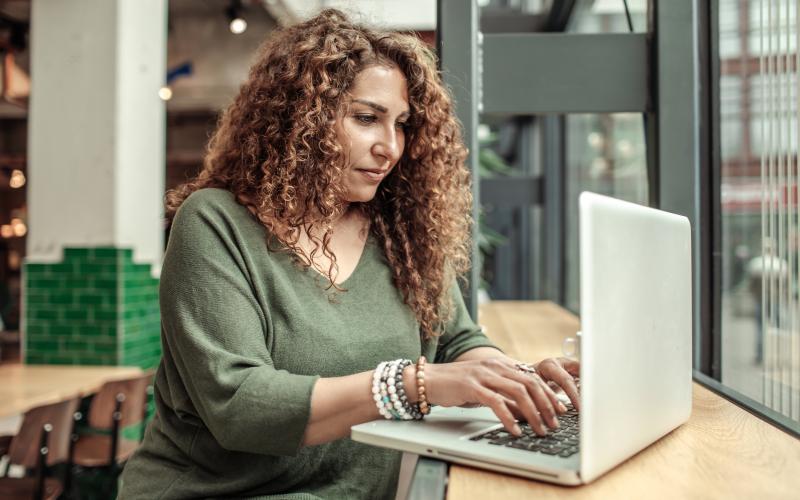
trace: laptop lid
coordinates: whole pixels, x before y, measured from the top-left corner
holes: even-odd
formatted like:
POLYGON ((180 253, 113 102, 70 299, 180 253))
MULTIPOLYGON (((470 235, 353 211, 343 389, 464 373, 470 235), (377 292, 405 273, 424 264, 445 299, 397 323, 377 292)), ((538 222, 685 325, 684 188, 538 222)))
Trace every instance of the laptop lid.
POLYGON ((691 411, 692 362, 691 357, 692 322, 691 241, 690 222, 684 217, 584 191, 579 197, 580 227, 581 366, 580 471, 582 481, 589 482, 636 453, 687 420, 691 411))

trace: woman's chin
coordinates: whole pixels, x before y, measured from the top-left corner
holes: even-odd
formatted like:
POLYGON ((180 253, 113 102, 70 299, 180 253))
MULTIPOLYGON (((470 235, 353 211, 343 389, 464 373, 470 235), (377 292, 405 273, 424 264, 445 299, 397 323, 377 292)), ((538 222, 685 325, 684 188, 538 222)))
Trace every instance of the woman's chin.
POLYGON ((376 188, 371 188, 369 189, 362 189, 350 191, 347 196, 347 202, 352 203, 365 203, 371 201, 375 197, 377 190, 376 188))

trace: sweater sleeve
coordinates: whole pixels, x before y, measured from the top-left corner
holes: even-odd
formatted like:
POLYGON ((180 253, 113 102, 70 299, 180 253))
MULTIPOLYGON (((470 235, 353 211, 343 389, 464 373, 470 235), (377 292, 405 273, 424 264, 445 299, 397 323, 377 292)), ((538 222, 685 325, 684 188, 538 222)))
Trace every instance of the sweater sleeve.
POLYGON ((222 447, 231 450, 276 455, 293 455, 299 450, 309 418, 311 393, 318 376, 295 375, 275 368, 267 344, 267 320, 249 279, 247 254, 239 250, 236 237, 239 229, 233 216, 213 203, 192 196, 185 200, 174 221, 164 261, 160 285, 160 302, 164 340, 174 362, 174 370, 187 393, 192 406, 188 411, 197 415, 222 447))
POLYGON ((458 284, 454 282, 451 287, 451 292, 455 308, 453 316, 447 325, 445 332, 438 340, 435 358, 435 363, 445 363, 454 361, 465 352, 478 347, 491 347, 499 350, 484 334, 482 330, 471 318, 467 310, 458 284))

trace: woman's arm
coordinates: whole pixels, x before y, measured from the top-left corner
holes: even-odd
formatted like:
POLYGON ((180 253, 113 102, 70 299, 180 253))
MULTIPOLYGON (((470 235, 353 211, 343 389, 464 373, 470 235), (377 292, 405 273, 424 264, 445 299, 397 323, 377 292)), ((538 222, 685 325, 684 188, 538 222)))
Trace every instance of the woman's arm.
MULTIPOLYGON (((520 430, 516 423, 516 418, 525 419, 538 434, 547 434, 547 427, 558 428, 557 416, 567 410, 543 380, 544 376, 526 374, 516 369, 516 361, 493 348, 482 347, 466 352, 453 363, 427 364, 425 370, 425 384, 427 399, 432 405, 451 406, 481 405, 490 407, 509 431, 519 435, 520 430)), ((317 379, 312 392, 310 416, 303 438, 303 446, 317 445, 350 436, 350 427, 380 417, 371 392, 372 370, 349 376, 317 379)), ((405 368, 403 378, 407 396, 412 404, 417 402, 417 387, 416 370, 413 365, 405 368)), ((572 378, 562 366, 551 362, 557 360, 545 360, 538 365, 547 373, 558 375, 564 384, 572 383, 572 378)), ((577 399, 577 392, 565 389, 570 394, 577 399)))

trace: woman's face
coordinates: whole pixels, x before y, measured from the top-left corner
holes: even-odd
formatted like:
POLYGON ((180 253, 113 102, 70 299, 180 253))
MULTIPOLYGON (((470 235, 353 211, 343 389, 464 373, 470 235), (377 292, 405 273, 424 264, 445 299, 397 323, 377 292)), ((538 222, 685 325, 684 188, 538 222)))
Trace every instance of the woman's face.
POLYGON ((336 121, 337 139, 344 149, 347 165, 344 177, 344 184, 347 202, 367 202, 373 198, 381 181, 386 177, 402 156, 405 145, 405 129, 409 114, 408 94, 406 80, 399 68, 376 65, 364 69, 356 77, 350 92, 350 102, 348 113, 336 121))

